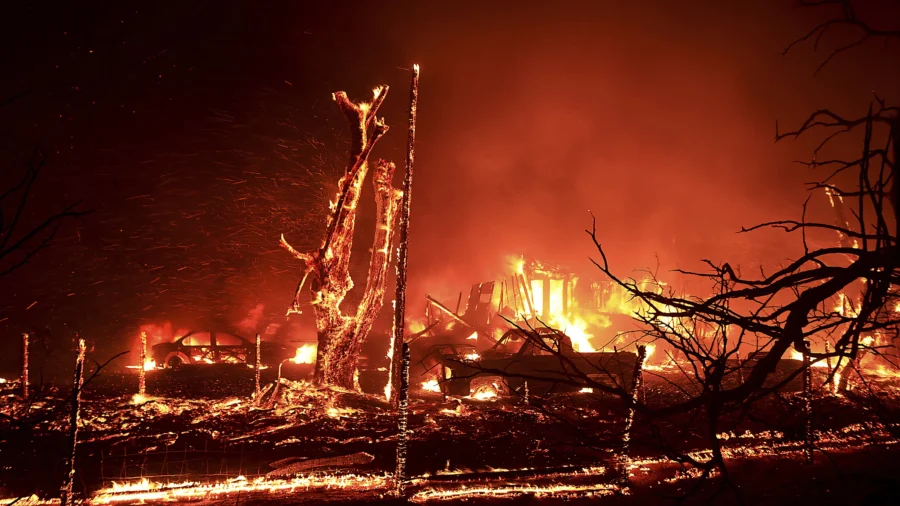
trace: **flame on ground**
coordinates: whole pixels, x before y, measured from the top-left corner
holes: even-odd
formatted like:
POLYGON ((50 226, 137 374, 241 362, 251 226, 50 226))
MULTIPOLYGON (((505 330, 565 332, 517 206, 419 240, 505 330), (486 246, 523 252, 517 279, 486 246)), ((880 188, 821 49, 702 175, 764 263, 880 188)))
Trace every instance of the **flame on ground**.
POLYGON ((470 397, 472 399, 481 401, 494 399, 498 397, 499 393, 499 388, 496 384, 490 383, 484 383, 475 388, 470 397))
POLYGON ((223 495, 246 492, 286 493, 298 491, 325 490, 337 489, 366 490, 387 488, 391 483, 391 478, 386 475, 349 475, 300 476, 290 479, 279 480, 262 477, 250 480, 242 476, 221 483, 201 484, 194 482, 172 483, 155 483, 145 478, 138 482, 126 484, 113 483, 112 487, 101 490, 94 494, 90 502, 94 504, 109 504, 127 502, 163 501, 167 502, 206 499, 214 499, 223 495))
POLYGON ((440 393, 441 391, 439 383, 437 379, 431 379, 421 383, 421 390, 423 391, 440 393))
POLYGON ((317 345, 315 344, 305 344, 299 347, 298 347, 295 355, 290 361, 296 364, 314 364, 316 359, 317 345))
POLYGON ((620 488, 613 484, 598 484, 576 485, 555 484, 547 486, 525 485, 510 485, 494 487, 487 486, 463 487, 456 489, 430 489, 419 492, 412 496, 412 501, 421 502, 431 500, 449 500, 476 497, 506 497, 524 495, 532 495, 536 497, 547 497, 577 494, 588 496, 605 495, 610 495, 616 492, 620 488))

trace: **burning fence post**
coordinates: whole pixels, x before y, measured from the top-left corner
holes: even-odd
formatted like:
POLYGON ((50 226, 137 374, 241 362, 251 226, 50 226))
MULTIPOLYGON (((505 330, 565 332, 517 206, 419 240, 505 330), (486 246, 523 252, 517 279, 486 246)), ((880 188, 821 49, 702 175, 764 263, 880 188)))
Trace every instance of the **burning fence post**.
POLYGON ((400 382, 399 389, 397 397, 399 402, 398 417, 398 438, 395 477, 396 492, 399 497, 405 497, 406 493, 407 479, 407 470, 406 461, 408 441, 408 404, 409 382, 409 372, 410 352, 408 343, 402 343, 400 382))
POLYGON ((812 374, 810 357, 808 352, 803 352, 803 367, 804 395, 803 401, 804 405, 805 428, 804 454, 806 463, 813 463, 813 458, 814 442, 812 424, 812 374))
POLYGON ((400 207, 399 228, 399 244, 396 270, 397 270, 394 329, 393 341, 391 345, 391 368, 389 376, 390 387, 386 392, 389 401, 393 401, 394 406, 398 406, 399 402, 390 398, 391 391, 395 391, 399 388, 401 380, 401 366, 400 361, 396 360, 397 354, 404 342, 404 330, 406 299, 406 289, 408 258, 408 244, 412 186, 415 156, 415 139, 418 90, 419 67, 416 63, 412 68, 410 99, 408 139, 406 162, 406 172, 402 188, 403 196, 400 207))
POLYGON ((67 464, 67 473, 61 493, 61 506, 68 506, 74 503, 72 496, 75 471, 75 462, 77 446, 77 442, 78 424, 80 416, 80 402, 81 390, 83 382, 83 373, 86 345, 84 339, 79 338, 75 365, 72 402, 70 416, 70 425, 69 444, 71 451, 67 464))
POLYGON ((146 378, 145 374, 146 364, 147 338, 146 332, 142 331, 141 334, 141 341, 139 369, 139 395, 144 396, 146 392, 146 378))
POLYGON ((630 444, 631 429, 632 429, 635 410, 634 404, 637 402, 638 391, 642 383, 642 372, 644 360, 646 359, 646 346, 640 344, 637 348, 637 360, 635 364, 631 383, 630 402, 623 435, 623 445, 618 459, 619 473, 620 471, 619 480, 622 482, 627 482, 629 465, 630 460, 628 456, 630 444))
POLYGON ((261 359, 261 337, 259 333, 257 333, 255 342, 256 346, 255 374, 255 395, 258 396, 260 392, 260 381, 261 359))
MULTIPOLYGON (((830 390, 834 391, 834 380, 833 373, 831 356, 830 355, 826 357, 827 371, 827 384, 830 390)), ((830 349, 830 345, 826 340, 825 345, 825 353, 828 354, 832 351, 830 349)))
POLYGON ((23 399, 28 399, 29 395, 29 333, 22 333, 23 343, 23 365, 21 382, 22 384, 22 393, 23 399))

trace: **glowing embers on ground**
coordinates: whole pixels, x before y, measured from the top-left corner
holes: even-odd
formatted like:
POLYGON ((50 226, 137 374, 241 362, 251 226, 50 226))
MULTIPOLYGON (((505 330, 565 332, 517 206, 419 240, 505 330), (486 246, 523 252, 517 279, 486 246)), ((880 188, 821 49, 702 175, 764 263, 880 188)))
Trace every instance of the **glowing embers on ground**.
POLYGON ((290 361, 296 364, 314 364, 316 359, 317 349, 317 345, 315 344, 307 343, 297 348, 296 354, 290 361))
POLYGON ((471 394, 468 398, 479 401, 484 401, 497 399, 501 392, 503 387, 502 382, 503 382, 502 378, 496 377, 485 377, 481 378, 474 378, 470 385, 471 394))
POLYGON ((545 486, 522 484, 498 484, 498 486, 483 485, 470 487, 466 486, 454 489, 435 488, 424 490, 413 495, 412 501, 421 502, 432 500, 448 500, 481 497, 495 497, 499 498, 526 495, 531 495, 535 497, 550 497, 576 495, 587 497, 609 495, 622 490, 614 484, 594 484, 578 485, 558 484, 545 486))
MULTIPOLYGON (((157 363, 151 358, 149 358, 145 360, 144 365, 143 367, 145 371, 148 371, 153 370, 157 368, 157 363)), ((126 366, 126 368, 131 369, 137 369, 140 367, 135 365, 136 366, 126 366)))
POLYGON ((205 499, 212 500, 233 494, 254 492, 273 494, 286 494, 294 492, 304 492, 339 489, 353 491, 361 491, 388 490, 392 479, 387 475, 357 475, 351 474, 341 475, 332 475, 303 475, 288 479, 268 479, 261 477, 251 480, 241 476, 224 482, 204 484, 194 482, 172 483, 156 483, 146 479, 134 483, 122 484, 114 483, 112 487, 100 490, 91 497, 91 504, 104 504, 155 501, 184 501, 205 499))

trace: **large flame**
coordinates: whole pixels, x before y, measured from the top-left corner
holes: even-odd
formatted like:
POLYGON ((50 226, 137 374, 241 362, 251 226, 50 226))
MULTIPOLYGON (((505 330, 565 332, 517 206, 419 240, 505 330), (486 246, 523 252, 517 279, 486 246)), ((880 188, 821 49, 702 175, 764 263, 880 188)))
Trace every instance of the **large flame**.
POLYGON ((421 390, 429 392, 434 392, 439 393, 441 392, 439 383, 437 379, 430 379, 421 383, 421 390))
POLYGON ((545 322, 551 327, 560 331, 564 334, 570 337, 574 350, 578 352, 593 352, 597 351, 593 346, 590 341, 593 336, 587 331, 588 325, 585 321, 577 317, 570 317, 557 313, 549 316, 545 322))
POLYGON ((317 348, 316 344, 307 343, 297 348, 295 356, 290 360, 296 364, 315 364, 317 348))

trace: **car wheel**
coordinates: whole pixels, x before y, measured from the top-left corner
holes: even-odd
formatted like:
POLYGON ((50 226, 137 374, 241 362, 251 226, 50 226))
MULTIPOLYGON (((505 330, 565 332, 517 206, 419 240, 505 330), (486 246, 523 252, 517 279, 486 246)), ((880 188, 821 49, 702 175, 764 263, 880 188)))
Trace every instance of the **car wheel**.
POLYGON ((184 364, 184 360, 180 356, 176 355, 171 357, 170 357, 167 363, 167 367, 173 369, 178 369, 184 364))

